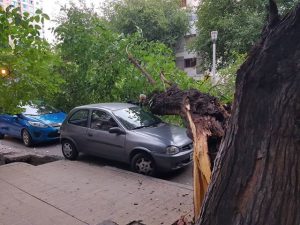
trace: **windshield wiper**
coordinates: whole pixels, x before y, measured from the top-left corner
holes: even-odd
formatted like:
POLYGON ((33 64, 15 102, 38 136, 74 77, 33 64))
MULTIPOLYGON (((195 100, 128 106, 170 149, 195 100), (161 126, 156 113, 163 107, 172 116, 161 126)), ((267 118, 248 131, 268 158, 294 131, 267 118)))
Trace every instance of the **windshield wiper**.
POLYGON ((155 126, 163 122, 161 121, 155 121, 157 122, 153 122, 153 123, 148 125, 144 125, 134 128, 135 129, 141 129, 142 128, 155 126))
POLYGON ((133 128, 133 130, 137 129, 146 128, 144 127, 149 127, 149 125, 144 125, 142 126, 141 126, 133 128))
POLYGON ((158 121, 154 122, 148 126, 155 126, 163 122, 161 121, 158 121))

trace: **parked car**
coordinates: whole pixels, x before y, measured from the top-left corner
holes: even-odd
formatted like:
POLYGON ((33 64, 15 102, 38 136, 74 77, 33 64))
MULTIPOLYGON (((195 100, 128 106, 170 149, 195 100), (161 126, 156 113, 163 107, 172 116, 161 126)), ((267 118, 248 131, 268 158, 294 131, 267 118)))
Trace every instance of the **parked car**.
POLYGON ((161 119, 150 113, 135 105, 124 103, 102 103, 82 106, 74 108, 68 115, 61 128, 61 132, 62 152, 65 158, 72 160, 76 159, 79 152, 87 153, 93 155, 130 164, 133 171, 148 175, 153 175, 158 171, 168 171, 178 169, 187 165, 192 161, 193 148, 192 141, 186 136, 186 129, 165 123, 161 119))
POLYGON ((16 115, 6 114, 0 114, 0 138, 4 138, 4 135, 6 135, 22 139, 25 146, 31 146, 37 143, 46 142, 54 140, 59 140, 60 134, 60 127, 66 116, 66 113, 63 112, 41 102, 33 102, 29 104, 22 107, 23 111, 22 113, 16 115))

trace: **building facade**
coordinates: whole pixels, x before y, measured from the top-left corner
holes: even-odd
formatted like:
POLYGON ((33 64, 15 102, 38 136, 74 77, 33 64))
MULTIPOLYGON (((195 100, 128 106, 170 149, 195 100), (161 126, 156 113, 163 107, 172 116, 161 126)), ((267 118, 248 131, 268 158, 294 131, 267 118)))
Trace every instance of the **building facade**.
POLYGON ((32 15, 34 15, 35 11, 38 9, 42 9, 42 0, 0 0, 0 5, 2 8, 6 8, 7 6, 12 5, 15 7, 20 7, 21 11, 21 13, 27 12, 32 15))
POLYGON ((183 70, 191 77, 198 80, 201 79, 202 73, 198 69, 197 70, 200 59, 197 53, 190 50, 189 51, 189 46, 190 44, 195 38, 197 34, 196 24, 197 20, 196 10, 200 2, 200 0, 182 0, 181 3, 183 9, 189 8, 190 9, 189 16, 189 21, 190 29, 188 33, 183 37, 181 41, 178 42, 176 49, 176 63, 177 67, 183 70))

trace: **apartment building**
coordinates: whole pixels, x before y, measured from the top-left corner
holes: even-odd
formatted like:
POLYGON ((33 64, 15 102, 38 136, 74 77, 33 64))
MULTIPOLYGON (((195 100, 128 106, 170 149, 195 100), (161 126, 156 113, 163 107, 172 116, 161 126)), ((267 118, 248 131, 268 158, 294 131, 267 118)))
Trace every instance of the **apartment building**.
POLYGON ((183 9, 189 8, 190 9, 189 16, 189 21, 190 29, 188 33, 184 36, 182 40, 178 42, 176 49, 176 63, 177 67, 183 70, 190 76, 197 80, 201 79, 202 74, 199 70, 197 66, 199 63, 199 59, 200 59, 197 53, 189 50, 189 46, 190 44, 195 38, 197 34, 196 24, 197 20, 196 10, 200 2, 200 0, 181 0, 181 4, 183 9))
POLYGON ((37 9, 42 9, 42 0, 0 0, 0 5, 2 8, 6 8, 7 6, 12 5, 15 7, 20 7, 21 11, 21 13, 27 12, 32 15, 34 14, 37 9))

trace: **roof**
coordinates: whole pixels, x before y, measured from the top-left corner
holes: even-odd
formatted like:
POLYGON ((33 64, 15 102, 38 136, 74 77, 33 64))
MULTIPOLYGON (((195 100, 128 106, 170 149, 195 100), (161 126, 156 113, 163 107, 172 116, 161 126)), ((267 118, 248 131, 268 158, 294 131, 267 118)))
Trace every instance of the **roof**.
POLYGON ((137 106, 132 104, 126 103, 99 103, 97 104, 92 104, 75 107, 78 108, 90 108, 101 109, 105 109, 113 111, 132 107, 137 107, 137 106))

